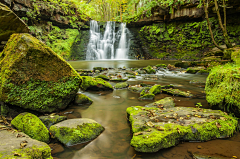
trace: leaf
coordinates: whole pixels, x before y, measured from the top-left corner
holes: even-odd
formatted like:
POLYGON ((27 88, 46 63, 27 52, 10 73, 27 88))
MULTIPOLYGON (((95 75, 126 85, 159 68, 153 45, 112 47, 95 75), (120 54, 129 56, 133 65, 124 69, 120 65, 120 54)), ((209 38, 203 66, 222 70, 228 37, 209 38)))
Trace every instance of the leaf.
POLYGON ((221 126, 218 122, 214 123, 216 124, 217 128, 221 128, 221 126))

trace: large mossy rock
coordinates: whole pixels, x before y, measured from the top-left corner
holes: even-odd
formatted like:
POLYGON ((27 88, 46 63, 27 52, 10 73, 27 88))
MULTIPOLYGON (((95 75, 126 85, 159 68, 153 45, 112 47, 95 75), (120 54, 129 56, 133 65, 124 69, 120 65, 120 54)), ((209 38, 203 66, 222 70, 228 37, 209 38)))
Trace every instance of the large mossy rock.
POLYGON ((21 132, 14 131, 0 130, 0 141, 1 139, 0 146, 0 158, 3 159, 12 159, 17 158, 32 159, 36 158, 37 159, 52 159, 51 153, 51 149, 46 143, 38 141, 29 137, 29 136, 21 132), (22 148, 20 148, 20 147, 22 143, 22 148), (25 144, 25 148, 24 146, 25 144))
POLYGON ((82 76, 82 80, 83 80, 80 86, 81 89, 86 90, 92 90, 96 91, 101 90, 113 90, 113 88, 111 84, 101 78, 96 78, 89 76, 82 76))
POLYGON ((55 125, 51 126, 49 130, 53 136, 57 138, 60 142, 67 146, 71 146, 73 145, 82 143, 90 141, 97 137, 97 136, 101 134, 104 129, 105 128, 95 121, 91 119, 83 118, 79 118, 81 119, 72 119, 66 120, 55 125))
POLYGON ((29 29, 27 25, 9 8, 1 3, 0 4, 0 42, 3 41, 7 41, 12 34, 15 33, 28 33, 29 31, 29 29))
POLYGON ((30 137, 39 141, 46 142, 46 144, 49 140, 49 132, 45 125, 42 122, 38 117, 33 114, 25 112, 20 114, 11 121, 11 124, 19 130, 25 133, 30 136, 30 137))
POLYGON ((1 67, 0 76, 1 79, 0 84, 0 100, 7 103, 25 108, 43 112, 50 112, 65 108, 74 98, 78 90, 81 83, 81 78, 73 68, 64 60, 43 43, 29 34, 13 34, 9 40, 6 47, 0 55, 0 69, 1 67))
POLYGON ((181 140, 188 141, 205 141, 210 140, 216 138, 224 138, 232 136, 236 129, 239 121, 235 118, 219 110, 203 109, 194 108, 190 107, 178 107, 168 108, 163 110, 158 108, 151 107, 134 106, 127 108, 127 112, 132 128, 133 135, 131 143, 135 150, 141 152, 156 152, 161 149, 166 148, 177 145, 181 140))
POLYGON ((230 111, 239 117, 240 113, 240 94, 239 96, 240 84, 239 80, 240 78, 240 74, 239 65, 231 64, 225 64, 227 65, 222 65, 214 67, 211 71, 208 77, 207 77, 205 89, 206 95, 206 99, 210 105, 211 106, 215 107, 216 106, 223 110, 230 111))

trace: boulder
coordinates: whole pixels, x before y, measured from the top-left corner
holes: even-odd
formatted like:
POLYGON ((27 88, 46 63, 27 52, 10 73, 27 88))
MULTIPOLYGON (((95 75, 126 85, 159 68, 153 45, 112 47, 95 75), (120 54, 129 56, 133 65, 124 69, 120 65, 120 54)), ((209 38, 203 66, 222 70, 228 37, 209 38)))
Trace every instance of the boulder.
POLYGON ((154 99, 155 95, 161 93, 162 86, 160 85, 155 85, 150 88, 148 87, 145 87, 144 91, 143 89, 142 92, 141 91, 140 95, 139 99, 143 99, 152 100, 154 99))
POLYGON ((67 117, 66 116, 62 116, 51 114, 52 115, 44 116, 40 116, 39 118, 48 129, 53 125, 58 123, 59 122, 60 122, 67 119, 67 117))
POLYGON ((0 54, 0 69, 1 67, 0 75, 1 79, 0 84, 0 100, 7 103, 29 109, 35 110, 41 112, 50 112, 65 108, 74 98, 78 90, 81 83, 81 78, 73 68, 64 60, 43 43, 29 34, 24 33, 22 34, 13 34, 10 38, 4 50, 0 54))
POLYGON ((175 106, 174 99, 171 97, 165 97, 165 98, 149 104, 145 105, 145 107, 154 107, 163 109, 164 108, 170 108, 175 106))
POLYGON ((51 149, 50 148, 46 143, 42 142, 36 140, 31 138, 27 135, 22 132, 19 132, 15 130, 13 131, 1 130, 0 133, 0 142, 1 140, 0 147, 0 158, 4 159, 24 158, 33 159, 31 158, 52 159, 51 153, 51 149))
POLYGON ((155 68, 154 70, 153 67, 149 66, 146 67, 142 69, 145 70, 147 74, 155 74, 156 72, 155 68))
POLYGON ((143 152, 156 152, 164 148, 168 148, 174 146, 179 143, 180 140, 187 141, 206 141, 217 138, 224 138, 232 136, 236 130, 238 123, 237 118, 231 116, 219 110, 203 109, 188 107, 177 107, 167 108, 163 110, 162 109, 151 107, 133 106, 127 108, 127 112, 129 119, 132 128, 133 136, 131 140, 131 144, 136 151, 143 152))
POLYGON ((126 82, 119 82, 121 83, 117 83, 114 87, 116 89, 121 89, 126 88, 130 85, 126 82))
POLYGON ((37 140, 39 141, 46 142, 46 144, 49 140, 49 132, 45 125, 42 122, 38 117, 33 114, 25 112, 20 114, 11 121, 11 124, 19 130, 22 131, 28 135, 32 138, 37 140))
POLYGON ((240 116, 240 100, 239 91, 240 87, 239 82, 240 74, 239 65, 231 64, 224 64, 226 65, 215 66, 211 71, 208 77, 207 77, 205 89, 206 95, 206 99, 211 107, 215 107, 219 108, 223 110, 230 111, 235 114, 235 115, 240 116))
POLYGON ((143 91, 144 87, 140 85, 132 85, 134 86, 129 86, 128 89, 129 90, 132 92, 139 93, 143 91))
POLYGON ((189 98, 193 97, 193 93, 192 95, 188 90, 187 92, 179 90, 180 89, 175 89, 169 88, 171 89, 162 89, 162 93, 164 93, 169 94, 174 96, 189 97, 189 98))
POLYGON ((15 33, 29 33, 29 29, 27 25, 9 8, 5 5, 1 3, 0 4, 0 42, 3 41, 7 41, 12 34, 15 33))
POLYGON ((52 135, 57 138, 60 142, 67 146, 71 146, 73 145, 82 143, 90 141, 97 137, 97 136, 101 134, 104 129, 100 124, 95 121, 91 119, 83 118, 79 118, 81 119, 71 119, 63 121, 50 127, 50 129, 49 129, 52 135))
POLYGON ((100 78, 95 78, 88 76, 82 76, 82 80, 83 80, 80 86, 82 88, 80 89, 87 90, 96 90, 94 91, 101 90, 113 90, 113 88, 111 84, 104 80, 100 78))
POLYGON ((78 105, 83 104, 92 104, 93 102, 89 97, 83 94, 80 94, 78 93, 75 98, 75 99, 74 103, 78 105))

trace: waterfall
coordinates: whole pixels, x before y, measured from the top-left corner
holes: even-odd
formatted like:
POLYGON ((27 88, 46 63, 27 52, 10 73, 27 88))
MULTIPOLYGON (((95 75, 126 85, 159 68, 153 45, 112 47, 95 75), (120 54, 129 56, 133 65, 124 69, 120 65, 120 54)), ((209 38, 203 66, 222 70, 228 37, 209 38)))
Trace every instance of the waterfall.
POLYGON ((121 23, 121 26, 119 32, 120 32, 120 36, 119 45, 117 49, 116 50, 116 54, 115 59, 128 59, 128 54, 130 42, 130 40, 128 36, 130 33, 128 29, 127 27, 126 29, 126 23, 121 23))
POLYGON ((127 42, 129 31, 126 27, 126 23, 122 23, 120 28, 116 35, 115 32, 115 22, 108 21, 106 25, 105 31, 102 37, 101 35, 100 28, 97 21, 91 20, 90 23, 90 37, 89 42, 87 48, 86 56, 86 60, 91 60, 112 59, 127 59, 128 57, 129 43, 129 39, 127 42), (115 42, 117 37, 117 39, 120 39, 118 47, 115 53, 114 46, 115 42))

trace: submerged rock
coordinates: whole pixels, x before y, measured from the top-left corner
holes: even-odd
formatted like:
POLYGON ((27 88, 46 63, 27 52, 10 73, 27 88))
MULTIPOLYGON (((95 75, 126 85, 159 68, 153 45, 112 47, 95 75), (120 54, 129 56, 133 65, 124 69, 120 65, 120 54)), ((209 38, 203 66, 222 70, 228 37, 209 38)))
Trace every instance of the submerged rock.
POLYGON ((74 103, 79 105, 80 104, 92 104, 93 102, 89 97, 83 94, 77 94, 75 98, 75 99, 74 103))
POLYGON ((121 83, 117 83, 114 87, 116 89, 121 89, 126 88, 130 85, 126 82, 119 82, 121 83))
POLYGON ((32 138, 37 140, 39 141, 46 142, 46 144, 49 140, 49 132, 45 125, 42 122, 38 117, 33 114, 25 112, 20 114, 11 121, 11 124, 19 130, 22 131, 28 135, 32 138))
POLYGON ((182 91, 178 89, 162 89, 162 92, 165 93, 175 96, 189 97, 193 97, 193 93, 192 95, 189 91, 187 92, 182 91))
POLYGON ((104 80, 100 78, 95 78, 88 76, 82 76, 82 81, 83 79, 81 86, 80 84, 81 89, 86 90, 96 90, 94 91, 103 90, 113 90, 113 88, 111 84, 104 80))
POLYGON ((165 108, 170 108, 175 106, 174 99, 170 97, 166 97, 166 98, 156 101, 156 102, 145 105, 145 107, 149 107, 162 108, 162 109, 165 108))
POLYGON ((71 146, 73 145, 82 143, 90 141, 97 137, 97 136, 101 134, 104 129, 100 124, 95 121, 91 119, 83 118, 79 118, 81 119, 71 119, 63 121, 50 127, 50 129, 49 129, 52 135, 57 138, 60 142, 67 146, 71 146))
POLYGON ((51 149, 50 148, 46 143, 42 142, 36 140, 31 138, 27 135, 22 132, 14 131, 1 130, 0 133, 1 144, 0 149, 0 158, 5 159, 24 158, 31 159, 35 158, 42 159, 52 159, 51 153, 51 149))
POLYGON ((56 115, 50 114, 52 115, 44 116, 40 116, 39 118, 48 129, 53 125, 57 123, 67 119, 67 117, 66 116, 62 116, 56 115))
POLYGON ((156 85, 152 86, 149 90, 149 87, 147 87, 143 90, 142 91, 140 94, 139 100, 140 99, 144 99, 153 100, 156 94, 157 94, 161 93, 161 89, 162 89, 161 85, 156 85))
POLYGON ((238 123, 237 119, 219 110, 203 109, 194 108, 190 107, 179 107, 167 108, 164 110, 157 108, 151 107, 133 106, 126 109, 132 128, 133 135, 131 143, 135 150, 141 152, 156 152, 161 149, 170 147, 178 144, 180 140, 189 141, 205 141, 210 140, 216 138, 224 138, 232 136, 235 131, 237 127, 238 123))
POLYGON ((0 69, 1 67, 0 75, 1 79, 0 84, 0 100, 7 103, 29 109, 35 110, 41 112, 50 112, 65 108, 74 98, 79 88, 81 82, 81 78, 73 68, 64 60, 43 43, 29 34, 13 34, 9 40, 4 50, 0 54, 0 69))

